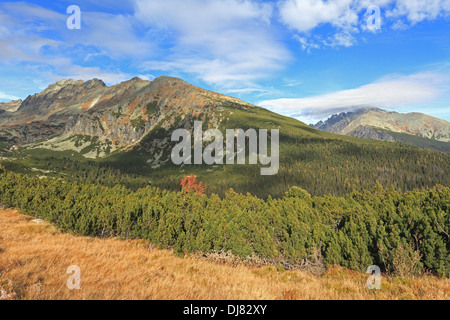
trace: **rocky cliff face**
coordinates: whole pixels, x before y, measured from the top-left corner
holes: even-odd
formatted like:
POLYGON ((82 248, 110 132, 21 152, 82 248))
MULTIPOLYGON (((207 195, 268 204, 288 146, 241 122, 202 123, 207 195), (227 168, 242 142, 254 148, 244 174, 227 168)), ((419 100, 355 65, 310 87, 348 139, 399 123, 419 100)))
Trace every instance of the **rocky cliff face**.
MULTIPOLYGON (((396 141, 413 142, 412 138, 406 140, 404 135, 431 140, 444 143, 450 143, 450 123, 444 120, 436 118, 420 113, 414 113, 402 114, 379 109, 362 109, 355 112, 351 112, 334 115, 324 122, 321 121, 312 127, 323 131, 362 138, 390 141, 396 141)), ((421 145, 426 144, 426 140, 420 140, 421 145)))
MULTIPOLYGON (((193 86, 180 79, 168 77, 160 77, 150 82, 135 78, 108 88, 101 80, 95 79, 88 81, 63 80, 53 84, 40 93, 28 97, 12 112, 0 113, 0 140, 17 144, 36 143, 32 147, 41 147, 56 150, 75 150, 79 151, 95 140, 98 149, 111 151, 129 148, 139 144, 140 140, 156 128, 168 128, 179 125, 188 125, 186 119, 197 119, 206 121, 209 127, 217 127, 221 120, 219 113, 226 104, 246 108, 253 106, 239 100, 193 86)), ((103 152, 91 152, 88 156, 102 156, 103 152)))

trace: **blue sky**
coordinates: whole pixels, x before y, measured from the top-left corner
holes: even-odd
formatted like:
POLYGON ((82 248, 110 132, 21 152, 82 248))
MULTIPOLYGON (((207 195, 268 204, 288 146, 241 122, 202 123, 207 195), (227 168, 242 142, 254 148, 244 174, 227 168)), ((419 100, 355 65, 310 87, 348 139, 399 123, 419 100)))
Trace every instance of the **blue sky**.
POLYGON ((104 2, 91 0, 0 2, 0 101, 8 101, 39 92, 51 83, 65 78, 82 79, 101 78, 110 86, 136 76, 150 80, 162 75, 179 77, 195 85, 233 96, 309 123, 324 119, 333 113, 353 110, 362 106, 373 106, 401 112, 422 112, 450 121, 450 0, 281 0, 277 1, 227 0, 115 0, 104 2), (71 5, 78 5, 81 11, 81 30, 67 29, 67 8, 71 5), (376 11, 367 9, 372 5, 380 7, 380 19, 372 20, 376 11), (374 30, 367 22, 380 21, 380 29, 374 30))

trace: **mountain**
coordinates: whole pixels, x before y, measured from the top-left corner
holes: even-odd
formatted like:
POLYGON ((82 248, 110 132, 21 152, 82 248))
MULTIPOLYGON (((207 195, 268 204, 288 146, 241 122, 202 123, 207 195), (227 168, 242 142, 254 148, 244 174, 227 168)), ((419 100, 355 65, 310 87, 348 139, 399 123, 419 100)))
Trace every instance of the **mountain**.
POLYGON ((208 192, 224 196, 230 188, 243 193, 249 192, 260 197, 281 197, 291 186, 299 186, 313 195, 342 195, 351 191, 370 189, 377 182, 386 187, 393 186, 402 190, 409 190, 439 184, 450 185, 450 154, 417 148, 403 143, 362 139, 320 131, 294 119, 280 115, 232 97, 197 87, 177 78, 163 76, 150 81, 134 78, 113 86, 106 86, 101 79, 93 79, 88 81, 62 80, 51 85, 43 91, 28 97, 22 102, 14 102, 4 105, 0 117, 0 162, 9 170, 40 177, 44 176, 67 180, 86 181, 113 186, 120 184, 133 189, 149 185, 177 191, 183 176, 194 174, 203 182, 208 192), (171 160, 171 151, 177 142, 170 141, 173 131, 180 128, 189 129, 192 135, 194 121, 202 121, 204 130, 214 128, 225 134, 225 129, 279 129, 279 172, 272 176, 261 176, 261 168, 269 166, 260 164, 251 165, 246 157, 245 165, 175 165, 171 160))
POLYGON ((450 123, 444 120, 419 113, 411 113, 403 114, 375 108, 366 108, 351 112, 336 114, 332 116, 324 122, 321 121, 311 126, 322 131, 350 136, 369 139, 404 142, 409 143, 422 148, 428 148, 450 152, 450 123))
POLYGON ((0 140, 18 144, 29 144, 43 141, 39 147, 55 150, 75 150, 83 153, 85 157, 96 158, 117 150, 123 150, 135 145, 157 126, 168 128, 178 118, 194 117, 208 120, 210 126, 217 126, 218 120, 214 111, 220 111, 224 103, 240 105, 244 107, 250 107, 250 105, 236 99, 195 87, 179 79, 167 77, 160 77, 151 82, 135 78, 108 88, 100 79, 86 81, 63 80, 53 84, 40 93, 27 97, 14 112, 5 112, 0 118, 0 140), (89 148, 89 152, 82 152, 87 144, 91 145, 95 137, 96 148, 89 148))

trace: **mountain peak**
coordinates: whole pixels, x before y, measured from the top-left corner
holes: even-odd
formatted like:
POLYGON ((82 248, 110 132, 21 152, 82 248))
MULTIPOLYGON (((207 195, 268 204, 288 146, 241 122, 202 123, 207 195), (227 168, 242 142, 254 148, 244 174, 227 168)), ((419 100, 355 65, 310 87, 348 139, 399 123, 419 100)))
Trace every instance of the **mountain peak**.
POLYGON ((62 80, 61 80, 49 85, 43 92, 42 90, 42 94, 46 94, 59 91, 60 90, 65 87, 79 83, 84 83, 82 80, 76 81, 72 79, 64 79, 62 80))
POLYGON ((39 94, 44 94, 55 93, 69 86, 74 85, 81 85, 86 89, 91 89, 97 87, 106 87, 106 85, 102 80, 97 78, 93 78, 93 79, 87 81, 70 79, 64 79, 51 84, 43 91, 39 94))
POLYGON ((89 80, 84 83, 90 87, 94 87, 98 86, 102 87, 106 87, 106 85, 101 79, 96 78, 89 80))
POLYGON ((165 76, 161 76, 156 78, 151 82, 155 84, 160 84, 170 86, 183 84, 186 85, 192 85, 181 79, 175 77, 165 76))

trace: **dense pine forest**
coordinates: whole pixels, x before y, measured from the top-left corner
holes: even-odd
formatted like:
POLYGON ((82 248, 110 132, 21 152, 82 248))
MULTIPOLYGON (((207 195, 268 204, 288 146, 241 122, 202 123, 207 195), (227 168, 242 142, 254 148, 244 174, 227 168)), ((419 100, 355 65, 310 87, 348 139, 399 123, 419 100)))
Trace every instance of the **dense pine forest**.
MULTIPOLYGON (((405 144, 374 141, 338 136, 334 139, 307 137, 297 137, 282 135, 280 146, 280 169, 276 176, 260 176, 260 165, 194 165, 181 167, 172 165, 170 160, 157 169, 151 168, 146 162, 152 154, 142 149, 119 153, 101 159, 87 159, 73 151, 57 152, 39 149, 22 151, 8 156, 11 160, 3 161, 4 166, 11 171, 25 174, 29 176, 45 176, 73 181, 88 182, 112 187, 119 184, 135 190, 149 185, 172 191, 179 191, 179 183, 183 176, 193 173, 205 184, 207 194, 216 194, 223 197, 230 188, 240 193, 250 193, 266 200, 269 195, 280 199, 292 186, 299 186, 315 197, 325 195, 342 196, 351 192, 368 190, 378 182, 385 188, 392 186, 401 191, 432 187, 438 184, 450 187, 450 153, 419 149, 405 144)), ((162 149, 164 158, 170 157, 170 148, 162 149)), ((165 136, 171 136, 169 131, 165 136)))
POLYGON ((119 185, 111 187, 94 184, 33 177, 11 172, 2 167, 0 171, 0 204, 20 209, 23 213, 48 220, 58 226, 61 230, 80 235, 129 239, 140 238, 164 248, 171 248, 178 254, 230 253, 237 259, 257 258, 287 268, 298 265, 313 259, 323 261, 324 266, 339 265, 355 270, 365 271, 369 265, 379 265, 385 272, 402 275, 430 273, 443 277, 450 277, 450 187, 438 185, 427 189, 402 192, 393 187, 385 188, 379 184, 369 190, 351 192, 342 196, 311 196, 306 190, 292 186, 282 197, 262 199, 250 194, 241 194, 229 189, 222 198, 214 194, 204 195, 201 188, 195 191, 184 188, 179 192, 164 190, 149 186, 135 190, 119 185))

